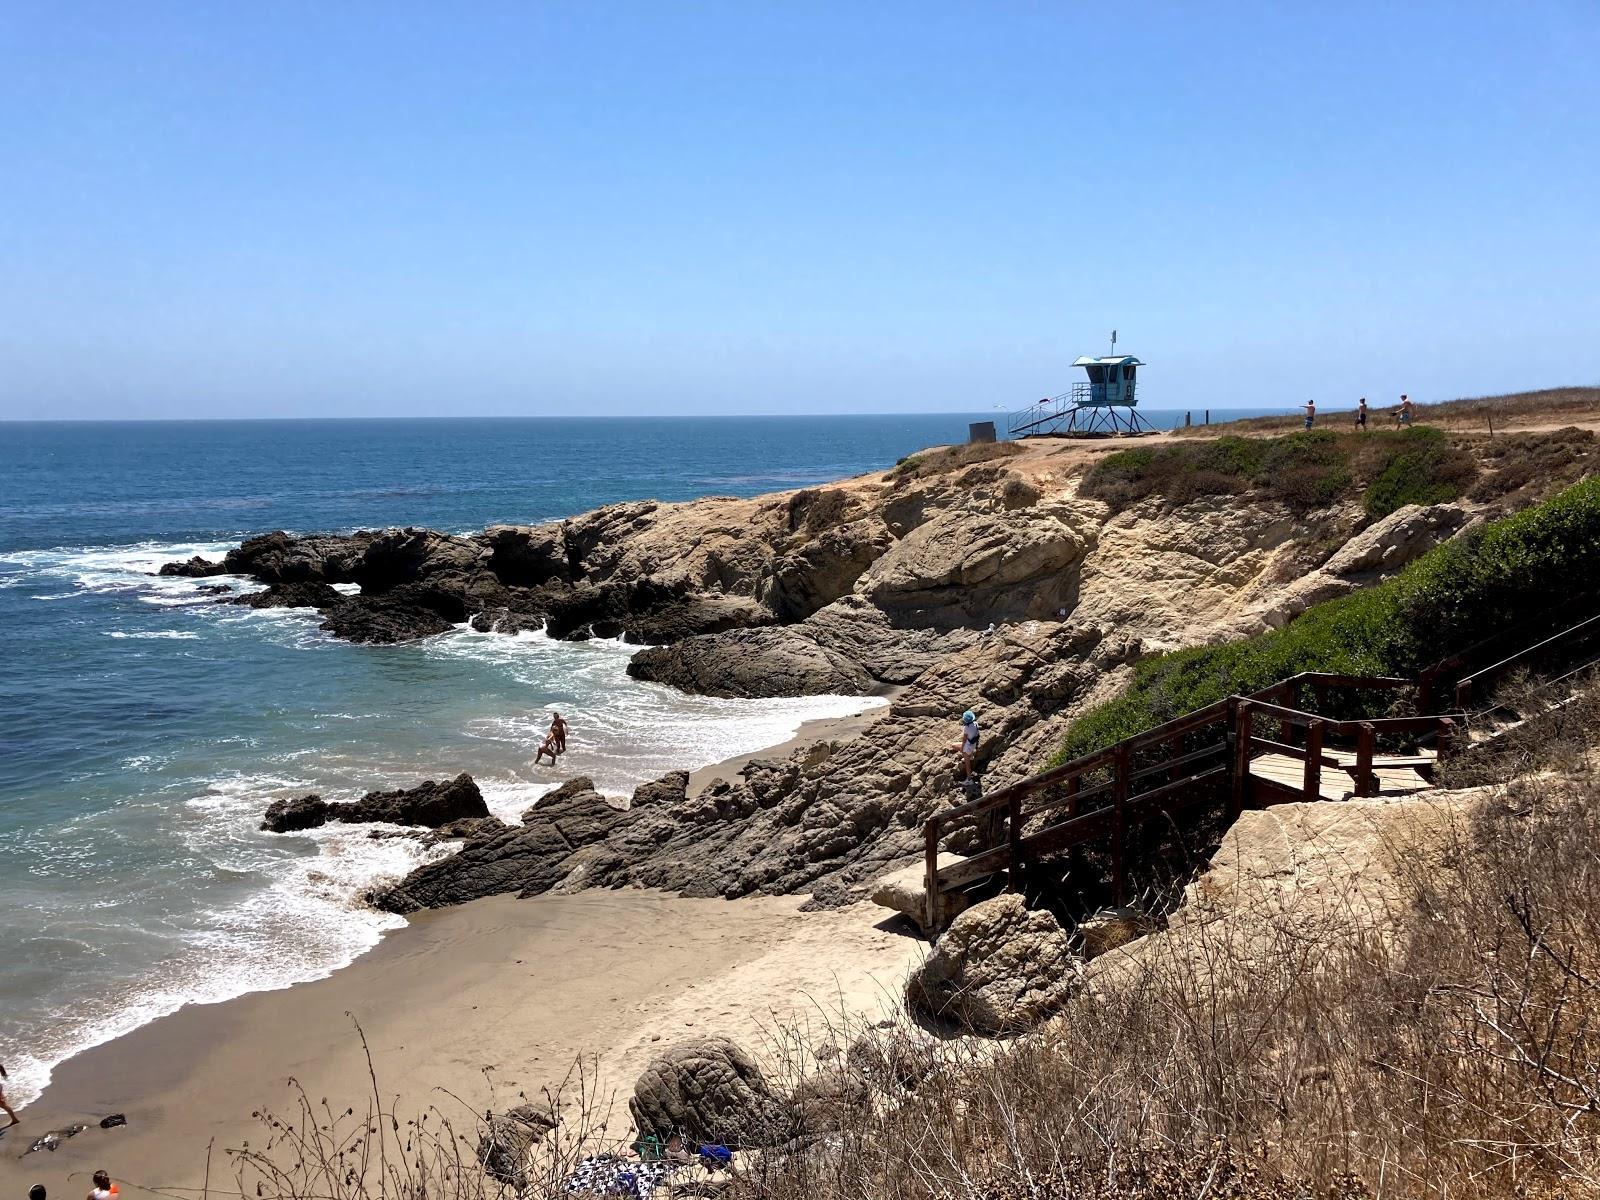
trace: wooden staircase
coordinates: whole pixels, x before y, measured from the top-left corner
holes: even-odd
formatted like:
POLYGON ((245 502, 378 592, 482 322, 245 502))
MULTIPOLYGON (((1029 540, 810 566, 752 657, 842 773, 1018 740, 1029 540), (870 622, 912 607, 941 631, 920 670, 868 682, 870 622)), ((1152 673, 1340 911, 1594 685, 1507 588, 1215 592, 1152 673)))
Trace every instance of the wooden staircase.
POLYGON ((1415 679, 1304 672, 1250 695, 1235 695, 979 799, 936 814, 925 823, 924 929, 938 931, 963 904, 965 892, 977 887, 992 888, 1000 877, 1008 890, 1021 891, 1029 874, 1071 850, 1099 850, 1109 859, 1111 902, 1120 906, 1127 901, 1130 845, 1145 822, 1198 810, 1220 809, 1229 825, 1246 807, 1414 793, 1432 786, 1439 762, 1479 737, 1497 734, 1493 703, 1475 711, 1467 705, 1485 695, 1487 684, 1516 670, 1537 669, 1560 681, 1600 664, 1600 616, 1590 616, 1508 652, 1504 634, 1436 664, 1415 679), (1360 710, 1349 694, 1392 692, 1426 715, 1340 720, 1326 715, 1342 697, 1345 711, 1360 710), (981 845, 963 858, 940 854, 950 835, 963 830, 981 845), (1426 712, 1440 693, 1448 693, 1461 706, 1446 712, 1426 712))

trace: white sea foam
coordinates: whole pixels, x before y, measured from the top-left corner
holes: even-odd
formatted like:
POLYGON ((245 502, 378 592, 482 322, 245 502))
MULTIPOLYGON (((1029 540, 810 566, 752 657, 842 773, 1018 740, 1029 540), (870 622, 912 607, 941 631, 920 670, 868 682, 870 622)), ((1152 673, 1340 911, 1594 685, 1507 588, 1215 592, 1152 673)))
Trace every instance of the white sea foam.
MULTIPOLYGON (((55 1063, 190 1003, 209 1003, 324 976, 349 963, 403 921, 363 905, 361 895, 450 850, 407 837, 370 839, 368 827, 336 825, 298 835, 266 835, 256 828, 269 799, 313 791, 337 799, 455 769, 472 769, 492 813, 513 822, 560 781, 581 772, 610 794, 622 794, 668 770, 696 767, 786 741, 807 721, 859 712, 884 702, 852 696, 752 701, 695 697, 627 678, 625 665, 639 647, 613 640, 561 643, 538 631, 511 636, 477 633, 464 626, 426 642, 376 652, 331 640, 304 611, 214 605, 203 580, 152 574, 166 560, 222 554, 227 544, 143 544, 136 546, 20 552, 0 559, 44 595, 126 595, 166 611, 146 614, 168 628, 140 630, 138 620, 120 621, 106 636, 159 641, 246 637, 393 665, 398 680, 421 670, 440 700, 436 737, 391 730, 383 693, 351 693, 351 705, 298 716, 299 725, 265 727, 259 736, 211 736, 196 744, 122 760, 134 804, 68 821, 38 838, 37 850, 62 869, 94 877, 94 822, 144 820, 176 835, 180 862, 203 865, 195 880, 175 877, 165 919, 134 934, 165 942, 127 986, 73 1001, 71 1016, 9 1059, 11 1091, 26 1102, 44 1086, 55 1063), (555 707, 570 721, 569 753, 558 769, 537 768, 530 761, 555 707), (528 696, 526 705, 473 702, 482 683, 497 695, 528 696), (181 773, 207 761, 231 766, 199 782, 181 773)), ((61 953, 121 954, 120 897, 108 897, 101 925, 40 922, 63 939, 61 953)))

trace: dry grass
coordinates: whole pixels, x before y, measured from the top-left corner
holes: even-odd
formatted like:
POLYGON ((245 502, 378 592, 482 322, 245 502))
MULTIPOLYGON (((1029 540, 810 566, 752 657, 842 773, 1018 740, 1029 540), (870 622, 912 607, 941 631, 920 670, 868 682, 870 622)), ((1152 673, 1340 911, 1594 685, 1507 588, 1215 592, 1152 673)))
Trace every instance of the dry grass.
POLYGON ((885 477, 887 481, 901 485, 917 480, 950 473, 975 464, 1013 456, 1025 452, 1024 447, 1016 442, 997 441, 988 443, 968 443, 927 451, 901 459, 885 477))
MULTIPOLYGON (((733 1179, 673 1191, 739 1200, 1350 1200, 1357 1197, 1600 1197, 1600 781, 1593 773, 1593 732, 1600 724, 1600 686, 1564 701, 1523 682, 1501 689, 1507 710, 1533 718, 1473 768, 1503 782, 1427 811, 1427 837, 1381 848, 1391 877, 1375 889, 1354 864, 1328 874, 1340 887, 1291 887, 1272 877, 1245 877, 1213 912, 1199 890, 1171 928, 1091 966, 1092 983, 1043 1029, 1008 1041, 941 1037, 906 1020, 890 1029, 833 1024, 776 1031, 766 1056, 796 1140, 749 1155, 733 1179)), ((407 1119, 374 1083, 359 1115, 298 1094, 292 1119, 263 1117, 267 1143, 231 1157, 239 1194, 314 1200, 486 1200, 490 1197, 558 1197, 579 1158, 629 1140, 584 1071, 538 1102, 563 1118, 515 1187, 496 1183, 476 1167, 483 1124, 468 1113, 458 1128, 436 1109, 407 1119)))

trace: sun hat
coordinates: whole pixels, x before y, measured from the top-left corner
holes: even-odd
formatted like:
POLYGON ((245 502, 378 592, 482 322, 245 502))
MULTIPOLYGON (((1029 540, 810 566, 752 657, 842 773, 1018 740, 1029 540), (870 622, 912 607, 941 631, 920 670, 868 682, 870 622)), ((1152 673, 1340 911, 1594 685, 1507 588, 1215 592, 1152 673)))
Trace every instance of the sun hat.
POLYGON ((963 714, 962 719, 963 724, 976 722, 976 716, 970 709, 963 714))

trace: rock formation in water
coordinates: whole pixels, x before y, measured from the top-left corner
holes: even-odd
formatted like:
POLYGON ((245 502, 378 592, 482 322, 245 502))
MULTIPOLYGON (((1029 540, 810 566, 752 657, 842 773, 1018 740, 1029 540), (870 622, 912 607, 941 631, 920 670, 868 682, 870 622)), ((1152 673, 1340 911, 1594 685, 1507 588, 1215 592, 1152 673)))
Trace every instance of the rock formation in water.
POLYGON ((329 802, 316 795, 274 801, 265 811, 261 828, 270 832, 292 832, 319 827, 329 822, 356 823, 386 823, 437 829, 463 821, 489 817, 487 806, 471 774, 463 773, 443 784, 429 780, 413 788, 370 792, 355 802, 329 802))
POLYGON ((270 586, 240 603, 315 605, 334 635, 374 643, 437 634, 460 622, 507 635, 541 627, 554 637, 619 636, 645 645, 629 669, 638 678, 705 694, 740 697, 899 691, 867 735, 751 762, 737 776, 689 795, 681 772, 640 789, 627 808, 612 805, 581 780, 544 799, 518 827, 487 821, 469 829, 460 854, 422 868, 375 899, 400 912, 501 892, 526 894, 596 885, 660 887, 697 896, 809 892, 817 905, 843 904, 865 895, 878 877, 917 858, 923 822, 955 794, 951 744, 960 712, 978 709, 985 734, 978 761, 990 790, 1033 773, 1079 711, 1116 693, 1141 655, 1279 626, 1315 601, 1381 579, 1468 523, 1458 505, 1404 509, 1375 523, 1352 501, 1304 512, 1257 494, 1206 496, 1180 503, 1153 496, 1119 511, 1079 494, 1086 449, 1036 445, 986 462, 862 477, 835 486, 745 499, 623 503, 545 526, 496 526, 470 538, 411 528, 301 538, 277 532, 248 540, 219 563, 169 563, 173 574, 243 573, 270 586))

